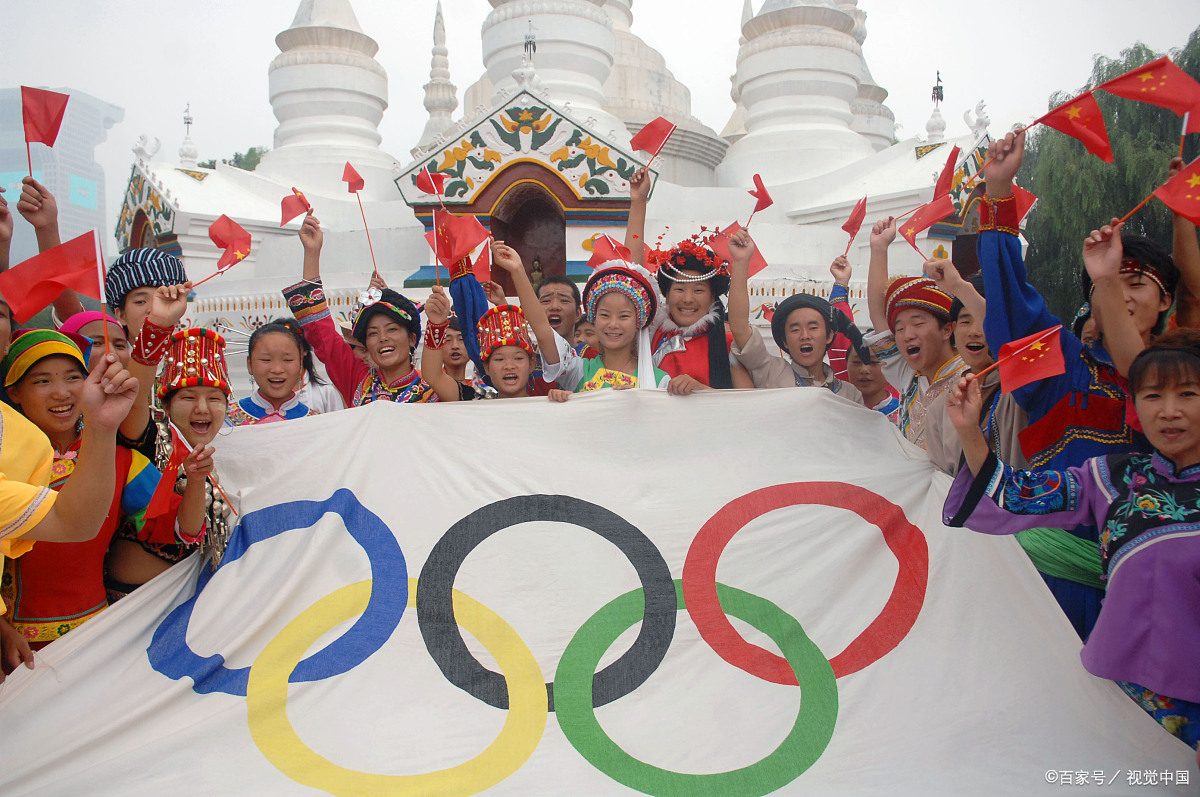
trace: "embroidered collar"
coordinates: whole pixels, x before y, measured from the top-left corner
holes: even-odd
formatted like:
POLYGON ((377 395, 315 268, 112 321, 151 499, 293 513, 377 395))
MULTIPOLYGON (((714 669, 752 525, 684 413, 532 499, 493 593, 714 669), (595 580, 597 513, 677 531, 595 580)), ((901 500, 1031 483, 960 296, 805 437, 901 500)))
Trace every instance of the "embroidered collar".
POLYGON ((712 309, 702 317, 692 324, 685 327, 678 326, 668 315, 663 319, 659 328, 664 337, 678 335, 686 339, 705 332, 718 320, 714 304, 712 309))
POLYGON ((301 404, 298 393, 293 393, 291 397, 283 403, 276 409, 272 402, 261 394, 260 390, 255 389, 247 398, 257 407, 263 410, 266 415, 276 413, 282 415, 295 408, 301 404))
POLYGON ((1151 465, 1156 472, 1172 481, 1181 482, 1200 481, 1200 463, 1189 466, 1177 472, 1175 463, 1156 449, 1151 456, 1151 465))

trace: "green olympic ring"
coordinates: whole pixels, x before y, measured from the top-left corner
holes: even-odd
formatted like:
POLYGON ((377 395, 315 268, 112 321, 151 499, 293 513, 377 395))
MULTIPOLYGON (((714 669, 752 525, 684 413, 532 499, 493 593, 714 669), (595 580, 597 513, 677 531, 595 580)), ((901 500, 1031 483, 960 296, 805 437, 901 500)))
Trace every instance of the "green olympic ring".
MULTIPOLYGON (((773 640, 792 669, 802 692, 802 702, 791 732, 773 752, 757 762, 741 769, 711 774, 680 773, 652 766, 629 755, 608 736, 596 719, 592 693, 593 677, 602 657, 621 634, 642 618, 645 604, 641 589, 636 589, 613 600, 590 617, 574 635, 561 656, 554 682, 557 720, 566 738, 587 761, 613 780, 650 795, 719 794, 725 797, 759 797, 781 788, 802 774, 822 755, 834 732, 839 706, 836 681, 832 666, 817 646, 807 636, 799 622, 770 601, 728 586, 717 584, 720 605, 729 614, 751 624, 773 640)), ((681 581, 676 579, 677 611, 685 608, 681 581)))

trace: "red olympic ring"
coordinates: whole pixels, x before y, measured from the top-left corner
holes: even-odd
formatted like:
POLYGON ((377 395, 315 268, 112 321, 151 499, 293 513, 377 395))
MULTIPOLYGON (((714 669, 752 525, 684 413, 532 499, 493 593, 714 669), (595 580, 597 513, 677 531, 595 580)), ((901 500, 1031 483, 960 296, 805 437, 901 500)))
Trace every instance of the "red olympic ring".
POLYGON ((693 539, 683 566, 682 585, 686 608, 703 639, 726 661, 759 678, 783 685, 797 685, 793 670, 783 657, 744 640, 723 612, 717 595, 716 576, 718 561, 728 543, 747 523, 775 509, 802 504, 824 505, 853 512, 882 531, 885 543, 899 561, 897 580, 881 613, 842 652, 830 660, 836 678, 862 670, 894 649, 911 630, 923 605, 928 579, 928 547, 923 531, 908 520, 901 508, 867 489, 839 482, 805 482, 778 485, 753 491, 730 501, 710 518, 693 539))

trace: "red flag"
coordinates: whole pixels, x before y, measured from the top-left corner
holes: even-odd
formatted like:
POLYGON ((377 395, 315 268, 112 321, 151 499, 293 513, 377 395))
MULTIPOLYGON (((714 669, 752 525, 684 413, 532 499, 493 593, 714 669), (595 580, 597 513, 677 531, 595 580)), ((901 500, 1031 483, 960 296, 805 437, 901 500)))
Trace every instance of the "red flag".
POLYGON ((250 253, 251 245, 251 236, 246 230, 227 216, 223 214, 209 226, 209 237, 217 247, 225 250, 217 264, 218 272, 222 272, 244 259, 250 253))
POLYGON ((426 165, 423 169, 416 177, 416 188, 426 194, 432 194, 441 197, 442 195, 447 175, 439 173, 431 173, 426 165))
POLYGON ((1185 217, 1195 224, 1200 224, 1200 158, 1183 168, 1177 175, 1152 193, 1175 212, 1185 217))
POLYGON ((776 305, 772 304, 765 304, 761 306, 763 314, 764 320, 771 322, 775 313, 776 305))
POLYGON ((460 217, 446 211, 434 210, 434 230, 425 234, 439 262, 449 268, 468 255, 482 242, 491 236, 474 215, 460 217))
POLYGON ((482 283, 490 281, 491 277, 490 271, 491 267, 491 246, 485 245, 476 259, 472 267, 472 271, 477 280, 482 283))
POLYGON ((594 268, 608 261, 619 260, 628 263, 632 261, 631 251, 625 246, 609 235, 603 234, 593 239, 593 253, 587 264, 589 268, 594 268))
POLYGON ((1110 163, 1114 160, 1103 116, 1093 94, 1089 91, 1060 106, 1035 122, 1044 124, 1079 140, 1089 152, 1095 155, 1105 162, 1110 163))
POLYGON ((40 142, 52 147, 55 142, 64 117, 69 95, 62 94, 45 90, 21 86, 23 119, 26 143, 40 142))
POLYGON ((1029 191, 1015 184, 1012 186, 1017 213, 1018 222, 1022 221, 1039 199, 1029 191))
POLYGON ((1045 330, 1001 346, 995 366, 998 369, 1003 393, 1010 393, 1019 388, 1035 381, 1063 374, 1066 370, 1061 344, 1061 325, 1049 330, 1045 330))
POLYGON ((173 448, 172 453, 166 466, 161 472, 160 480, 144 512, 144 517, 148 520, 158 517, 168 512, 171 508, 172 499, 175 495, 174 489, 178 475, 178 470, 190 454, 188 446, 172 428, 171 430, 173 448))
POLYGON ((101 260, 97 233, 91 231, 30 258, 0 274, 0 293, 10 306, 14 322, 24 323, 53 302, 66 288, 103 301, 103 294, 97 277, 101 260))
POLYGON ((347 183, 349 193, 356 193, 365 187, 365 181, 348 160, 345 165, 342 181, 347 183))
POLYGON ((861 228, 862 223, 865 219, 867 198, 865 195, 862 199, 857 202, 850 215, 847 221, 842 225, 842 229, 849 234, 852 243, 861 228))
MULTIPOLYGON (((1193 111, 1200 111, 1200 84, 1165 56, 1099 85, 1106 91, 1117 96, 1166 108, 1181 116, 1193 111)), ((1187 132, 1200 132, 1200 113, 1196 122, 1189 121, 1187 132)))
POLYGON ((925 230, 942 219, 954 212, 953 202, 948 194, 944 194, 918 209, 901 227, 900 233, 916 250, 920 251, 915 242, 916 235, 925 230))
POLYGON ((661 117, 660 116, 643 127, 630 141, 631 148, 635 151, 645 151, 651 153, 651 158, 656 157, 672 134, 677 129, 676 125, 661 117))
POLYGON ((312 211, 312 207, 302 192, 292 186, 292 194, 284 198, 281 203, 282 218, 280 226, 284 226, 289 222, 300 215, 304 215, 312 211))
POLYGON ((753 213, 756 213, 767 208, 773 204, 773 200, 770 196, 759 174, 753 174, 753 181, 755 185, 755 189, 747 192, 757 200, 753 213))
MULTIPOLYGON (((730 226, 708 239, 707 244, 718 256, 727 261, 731 261, 731 256, 729 244, 729 239, 737 232, 742 229, 741 223, 735 222, 730 226)), ((748 269, 748 276, 754 276, 769 265, 756 245, 748 269)))
POLYGON ((957 163, 960 153, 960 149, 956 144, 950 152, 945 165, 936 182, 934 194, 935 199, 945 194, 948 194, 951 189, 954 175, 957 170, 957 163))

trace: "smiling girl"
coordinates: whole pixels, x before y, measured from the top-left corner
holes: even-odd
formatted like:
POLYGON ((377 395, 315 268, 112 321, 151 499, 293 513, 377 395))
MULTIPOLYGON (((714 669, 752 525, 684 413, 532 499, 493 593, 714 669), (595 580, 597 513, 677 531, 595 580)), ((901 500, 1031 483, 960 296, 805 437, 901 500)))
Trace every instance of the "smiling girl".
MULTIPOLYGON (((142 533, 147 505, 159 480, 159 473, 143 455, 118 445, 114 465, 117 476, 106 519, 96 537, 84 543, 42 543, 18 560, 8 560, 3 581, 5 600, 13 609, 11 622, 35 648, 51 642, 99 613, 109 605, 104 584, 104 558, 120 521, 142 533)), ((54 452, 50 489, 60 490, 73 473, 82 443, 82 396, 86 375, 84 355, 76 343, 64 334, 47 330, 32 330, 17 337, 4 360, 5 384, 15 405, 50 439, 54 452)), ((177 518, 181 533, 198 534, 203 526, 199 492, 194 491, 177 507, 179 515, 171 517, 172 535, 177 518)), ((197 473, 212 470, 211 449, 199 446, 189 455, 183 467, 197 473)))
POLYGON ((249 339, 247 353, 247 368, 257 388, 252 394, 234 404, 226 415, 225 423, 230 426, 252 425, 294 419, 318 414, 300 401, 297 391, 304 376, 304 341, 294 330, 280 322, 271 322, 257 328, 249 339))

